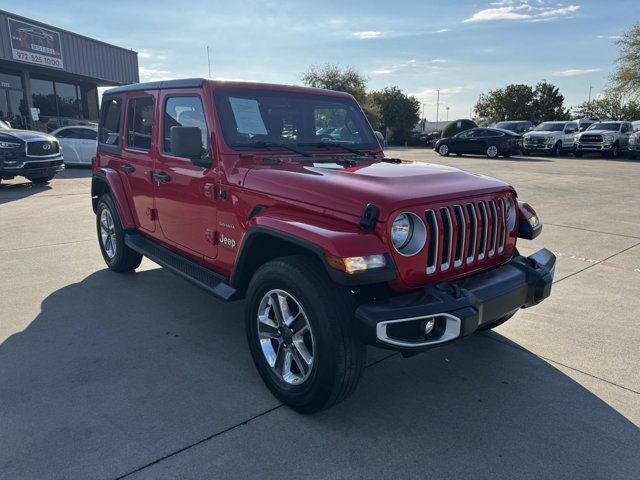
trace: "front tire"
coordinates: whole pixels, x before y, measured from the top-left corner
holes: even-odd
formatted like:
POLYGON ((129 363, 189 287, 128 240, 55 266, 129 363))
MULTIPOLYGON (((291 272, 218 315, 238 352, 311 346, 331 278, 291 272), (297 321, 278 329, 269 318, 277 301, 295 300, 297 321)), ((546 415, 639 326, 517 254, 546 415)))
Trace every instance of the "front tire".
POLYGON ((494 159, 498 157, 499 155, 499 150, 497 146, 493 145, 490 145, 486 148, 485 153, 488 158, 494 159))
POLYGON ((99 200, 96 211, 96 224, 99 243, 102 255, 105 262, 110 269, 116 272, 129 272, 135 270, 140 264, 142 260, 142 255, 127 246, 124 241, 124 230, 120 221, 117 209, 110 195, 105 193, 99 200))
POLYGON ((551 153, 553 157, 560 157, 562 153, 562 144, 559 140, 554 146, 554 147, 551 153))
POLYGON ((46 184, 50 182, 55 176, 55 173, 54 173, 42 176, 27 177, 28 180, 35 184, 46 184))
POLYGON ((583 152, 578 151, 574 151, 573 153, 574 157, 578 158, 582 158, 583 156, 583 152))
POLYGON ((273 260, 260 267, 253 277, 248 288, 245 316, 245 324, 248 343, 256 367, 266 385, 277 398, 292 409, 302 413, 312 413, 331 406, 345 399, 356 389, 364 367, 367 347, 355 337, 352 320, 356 304, 350 293, 332 282, 320 262, 312 257, 300 255, 273 260))
POLYGON ((614 143, 611 150, 608 154, 608 158, 615 159, 619 157, 620 149, 620 148, 618 143, 614 143))
POLYGON ((443 144, 438 147, 438 153, 442 156, 448 156, 450 152, 447 144, 443 144))

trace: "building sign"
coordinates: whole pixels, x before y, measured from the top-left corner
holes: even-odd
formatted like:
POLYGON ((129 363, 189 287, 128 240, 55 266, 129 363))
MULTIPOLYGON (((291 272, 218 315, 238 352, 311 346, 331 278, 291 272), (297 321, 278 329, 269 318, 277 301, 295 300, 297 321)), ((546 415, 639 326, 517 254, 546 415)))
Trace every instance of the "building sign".
POLYGON ((8 19, 13 59, 35 64, 62 69, 64 67, 61 48, 61 42, 59 32, 54 31, 37 26, 15 19, 10 18, 8 19))

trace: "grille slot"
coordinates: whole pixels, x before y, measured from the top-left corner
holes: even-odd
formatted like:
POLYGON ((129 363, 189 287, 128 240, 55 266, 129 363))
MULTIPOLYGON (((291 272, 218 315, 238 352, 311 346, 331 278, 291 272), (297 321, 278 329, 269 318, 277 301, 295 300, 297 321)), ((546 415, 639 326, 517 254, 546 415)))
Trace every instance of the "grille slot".
POLYGON ((428 231, 428 240, 426 252, 426 271, 428 275, 453 269, 460 269, 467 265, 475 264, 495 258, 497 254, 502 254, 506 248, 508 234, 506 222, 506 196, 496 197, 473 200, 463 204, 447 205, 425 210, 424 214, 428 231))
POLYGON ((438 237, 439 239, 438 221, 434 210, 426 210, 425 215, 429 236, 429 244, 427 252, 427 269, 426 267, 427 274, 433 274, 436 270, 436 261, 438 250, 438 237))
POLYGON ((456 223, 457 228, 455 253, 454 262, 454 267, 457 268, 462 265, 463 254, 465 241, 466 229, 466 223, 462 208, 460 205, 454 205, 454 215, 456 223))
POLYGON ((453 243, 453 225, 449 208, 444 207, 440 209, 440 213, 443 223, 443 236, 442 257, 441 270, 445 271, 449 269, 451 263, 451 259, 453 243))

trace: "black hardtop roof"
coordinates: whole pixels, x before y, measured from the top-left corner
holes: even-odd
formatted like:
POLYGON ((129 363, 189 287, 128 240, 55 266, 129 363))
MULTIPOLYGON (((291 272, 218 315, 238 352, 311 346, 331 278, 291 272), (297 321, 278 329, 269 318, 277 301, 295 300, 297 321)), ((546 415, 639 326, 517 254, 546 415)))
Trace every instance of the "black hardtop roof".
POLYGON ((163 89, 186 88, 195 88, 202 87, 205 81, 203 78, 192 78, 188 79, 170 80, 162 81, 148 82, 131 84, 109 89, 104 92, 104 95, 111 95, 135 91, 163 89))

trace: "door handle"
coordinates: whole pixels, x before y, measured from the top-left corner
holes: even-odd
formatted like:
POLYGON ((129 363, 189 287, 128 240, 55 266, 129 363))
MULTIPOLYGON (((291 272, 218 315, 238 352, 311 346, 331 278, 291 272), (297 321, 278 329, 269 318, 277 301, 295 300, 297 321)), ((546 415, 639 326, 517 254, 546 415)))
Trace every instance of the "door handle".
POLYGON ((127 173, 131 173, 135 172, 135 167, 129 164, 127 164, 123 166, 120 168, 127 173))
POLYGON ((160 182, 165 183, 169 182, 172 179, 169 175, 164 172, 154 172, 153 174, 153 178, 160 183, 160 182))

